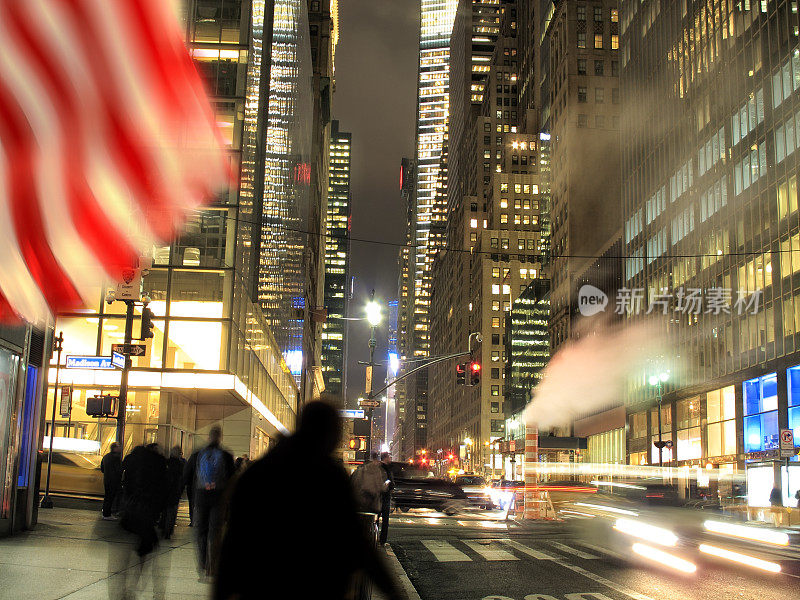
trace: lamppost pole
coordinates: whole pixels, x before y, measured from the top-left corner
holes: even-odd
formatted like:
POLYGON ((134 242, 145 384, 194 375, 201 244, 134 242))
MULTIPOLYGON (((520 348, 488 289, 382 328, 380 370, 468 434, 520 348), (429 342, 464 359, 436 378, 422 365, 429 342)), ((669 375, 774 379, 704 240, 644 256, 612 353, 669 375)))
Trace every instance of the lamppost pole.
POLYGON ((650 376, 648 381, 650 385, 656 387, 658 413, 657 415, 658 441, 654 444, 657 446, 659 453, 659 467, 663 467, 663 448, 665 444, 662 438, 662 415, 663 383, 669 379, 669 370, 658 374, 650 376))
MULTIPOLYGON (((377 344, 376 335, 376 329, 380 321, 380 306, 374 301, 375 292, 373 288, 370 295, 370 300, 367 306, 367 319, 370 325, 370 338, 368 343, 370 352, 367 370, 366 393, 370 403, 373 399, 373 389, 374 355, 377 344)), ((372 450, 373 424, 373 406, 368 406, 369 431, 366 446, 367 457, 365 462, 369 461, 372 450)))
POLYGON ((663 451, 662 428, 662 384, 660 378, 657 384, 658 421, 658 435, 659 467, 663 467, 663 451))

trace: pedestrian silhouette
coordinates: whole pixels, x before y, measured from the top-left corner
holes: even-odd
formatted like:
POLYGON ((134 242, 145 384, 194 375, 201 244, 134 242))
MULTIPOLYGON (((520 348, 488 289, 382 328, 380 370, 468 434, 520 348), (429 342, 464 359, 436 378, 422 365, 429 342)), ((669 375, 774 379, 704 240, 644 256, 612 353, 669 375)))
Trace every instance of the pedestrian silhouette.
POLYGON ((193 518, 198 559, 198 568, 202 575, 212 575, 216 564, 218 543, 223 519, 223 502, 228 483, 234 473, 234 463, 232 454, 221 447, 222 433, 220 426, 213 426, 209 432, 208 444, 200 450, 193 453, 186 464, 186 479, 193 482, 194 505, 193 509, 194 513, 193 518))
POLYGON ((249 600, 259 598, 307 598, 344 599, 355 572, 363 571, 392 599, 401 598, 378 552, 365 533, 359 518, 347 475, 342 466, 332 455, 340 441, 341 427, 337 410, 327 403, 318 401, 307 404, 300 414, 296 433, 279 441, 268 453, 243 472, 232 493, 227 531, 223 542, 214 594, 216 600, 249 600))
POLYGON ((113 442, 110 447, 110 451, 101 459, 100 469, 103 474, 104 488, 104 498, 102 508, 102 516, 104 520, 115 520, 113 513, 118 512, 122 487, 122 469, 121 446, 118 442, 113 442))
POLYGON ((391 511, 391 493, 395 486, 394 477, 390 468, 391 462, 391 456, 389 452, 382 452, 380 459, 380 464, 384 473, 384 490, 381 496, 380 529, 380 536, 379 541, 381 545, 386 544, 388 539, 389 515, 391 511))
POLYGON ((351 483, 354 491, 358 509, 363 512, 367 512, 377 514, 381 513, 382 495, 387 486, 385 484, 386 478, 385 473, 378 459, 378 453, 371 453, 371 460, 358 467, 351 477, 351 483))
POLYGON ((183 477, 186 461, 182 456, 182 452, 181 447, 176 445, 172 449, 166 464, 166 490, 165 505, 162 512, 161 527, 165 539, 170 539, 174 531, 180 499, 184 486, 183 477))
POLYGON ((137 536, 138 540, 136 551, 140 558, 148 554, 156 547, 158 540, 155 527, 164 504, 166 489, 166 461, 156 443, 145 446, 139 446, 133 449, 129 455, 122 461, 124 503, 121 522, 123 527, 137 536))

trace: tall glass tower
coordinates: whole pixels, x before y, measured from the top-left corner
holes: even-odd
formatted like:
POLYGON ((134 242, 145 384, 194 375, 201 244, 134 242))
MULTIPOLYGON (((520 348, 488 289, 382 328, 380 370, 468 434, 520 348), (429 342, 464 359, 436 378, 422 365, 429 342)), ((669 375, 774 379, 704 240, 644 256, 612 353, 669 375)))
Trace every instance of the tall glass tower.
POLYGON ((428 331, 429 327, 428 309, 430 304, 430 270, 432 256, 429 250, 431 224, 443 143, 446 133, 449 110, 449 81, 450 41, 458 0, 421 0, 421 21, 418 78, 418 100, 416 145, 417 159, 417 181, 415 203, 415 253, 413 274, 414 280, 413 340, 412 345, 414 355, 426 355, 429 347, 428 331))
POLYGON ((324 305, 327 310, 327 319, 323 327, 322 340, 322 367, 326 392, 337 397, 342 396, 346 389, 346 322, 348 298, 347 286, 349 266, 350 246, 349 242, 351 205, 350 196, 351 134, 339 130, 339 121, 333 120, 329 150, 330 163, 326 226, 325 251, 324 305))
POLYGON ((304 255, 307 244, 304 233, 310 204, 311 174, 311 128, 313 111, 312 66, 306 0, 276 0, 274 9, 264 177, 258 294, 260 303, 291 372, 299 383, 303 362, 302 342, 305 301, 304 286, 304 255))

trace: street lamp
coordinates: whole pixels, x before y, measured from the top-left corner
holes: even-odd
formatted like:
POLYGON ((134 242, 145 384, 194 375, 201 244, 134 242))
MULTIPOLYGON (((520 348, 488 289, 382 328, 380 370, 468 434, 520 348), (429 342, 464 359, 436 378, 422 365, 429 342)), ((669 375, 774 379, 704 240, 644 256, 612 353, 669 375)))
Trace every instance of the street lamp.
POLYGON ((658 440, 655 444, 659 452, 659 467, 663 466, 663 448, 666 444, 662 440, 662 417, 661 413, 663 393, 663 385, 669 378, 669 370, 658 374, 651 375, 648 380, 650 385, 656 387, 658 407, 658 440))

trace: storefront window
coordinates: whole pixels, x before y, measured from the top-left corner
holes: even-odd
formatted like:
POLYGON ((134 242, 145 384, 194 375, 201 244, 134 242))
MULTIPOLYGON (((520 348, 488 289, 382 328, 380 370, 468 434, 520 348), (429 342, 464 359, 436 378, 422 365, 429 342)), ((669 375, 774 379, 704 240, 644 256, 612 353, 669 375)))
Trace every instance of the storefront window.
POLYGON ((788 396, 788 420, 789 428, 793 430, 794 434, 794 443, 796 447, 800 447, 800 365, 787 370, 788 396))
POLYGON ((638 439, 646 437, 647 433, 647 412, 641 412, 631 415, 631 423, 632 439, 638 439))
POLYGON ((223 370, 227 368, 227 353, 229 322, 225 321, 184 321, 172 319, 169 323, 167 353, 164 367, 169 368, 195 370, 223 370))
POLYGON ((677 424, 678 428, 677 435, 677 459, 682 461, 701 458, 702 454, 700 419, 700 397, 694 397, 692 398, 684 399, 677 402, 677 424))
POLYGON ((744 423, 744 438, 745 452, 755 452, 765 450, 778 449, 777 388, 777 375, 773 373, 746 381, 743 385, 744 423))

